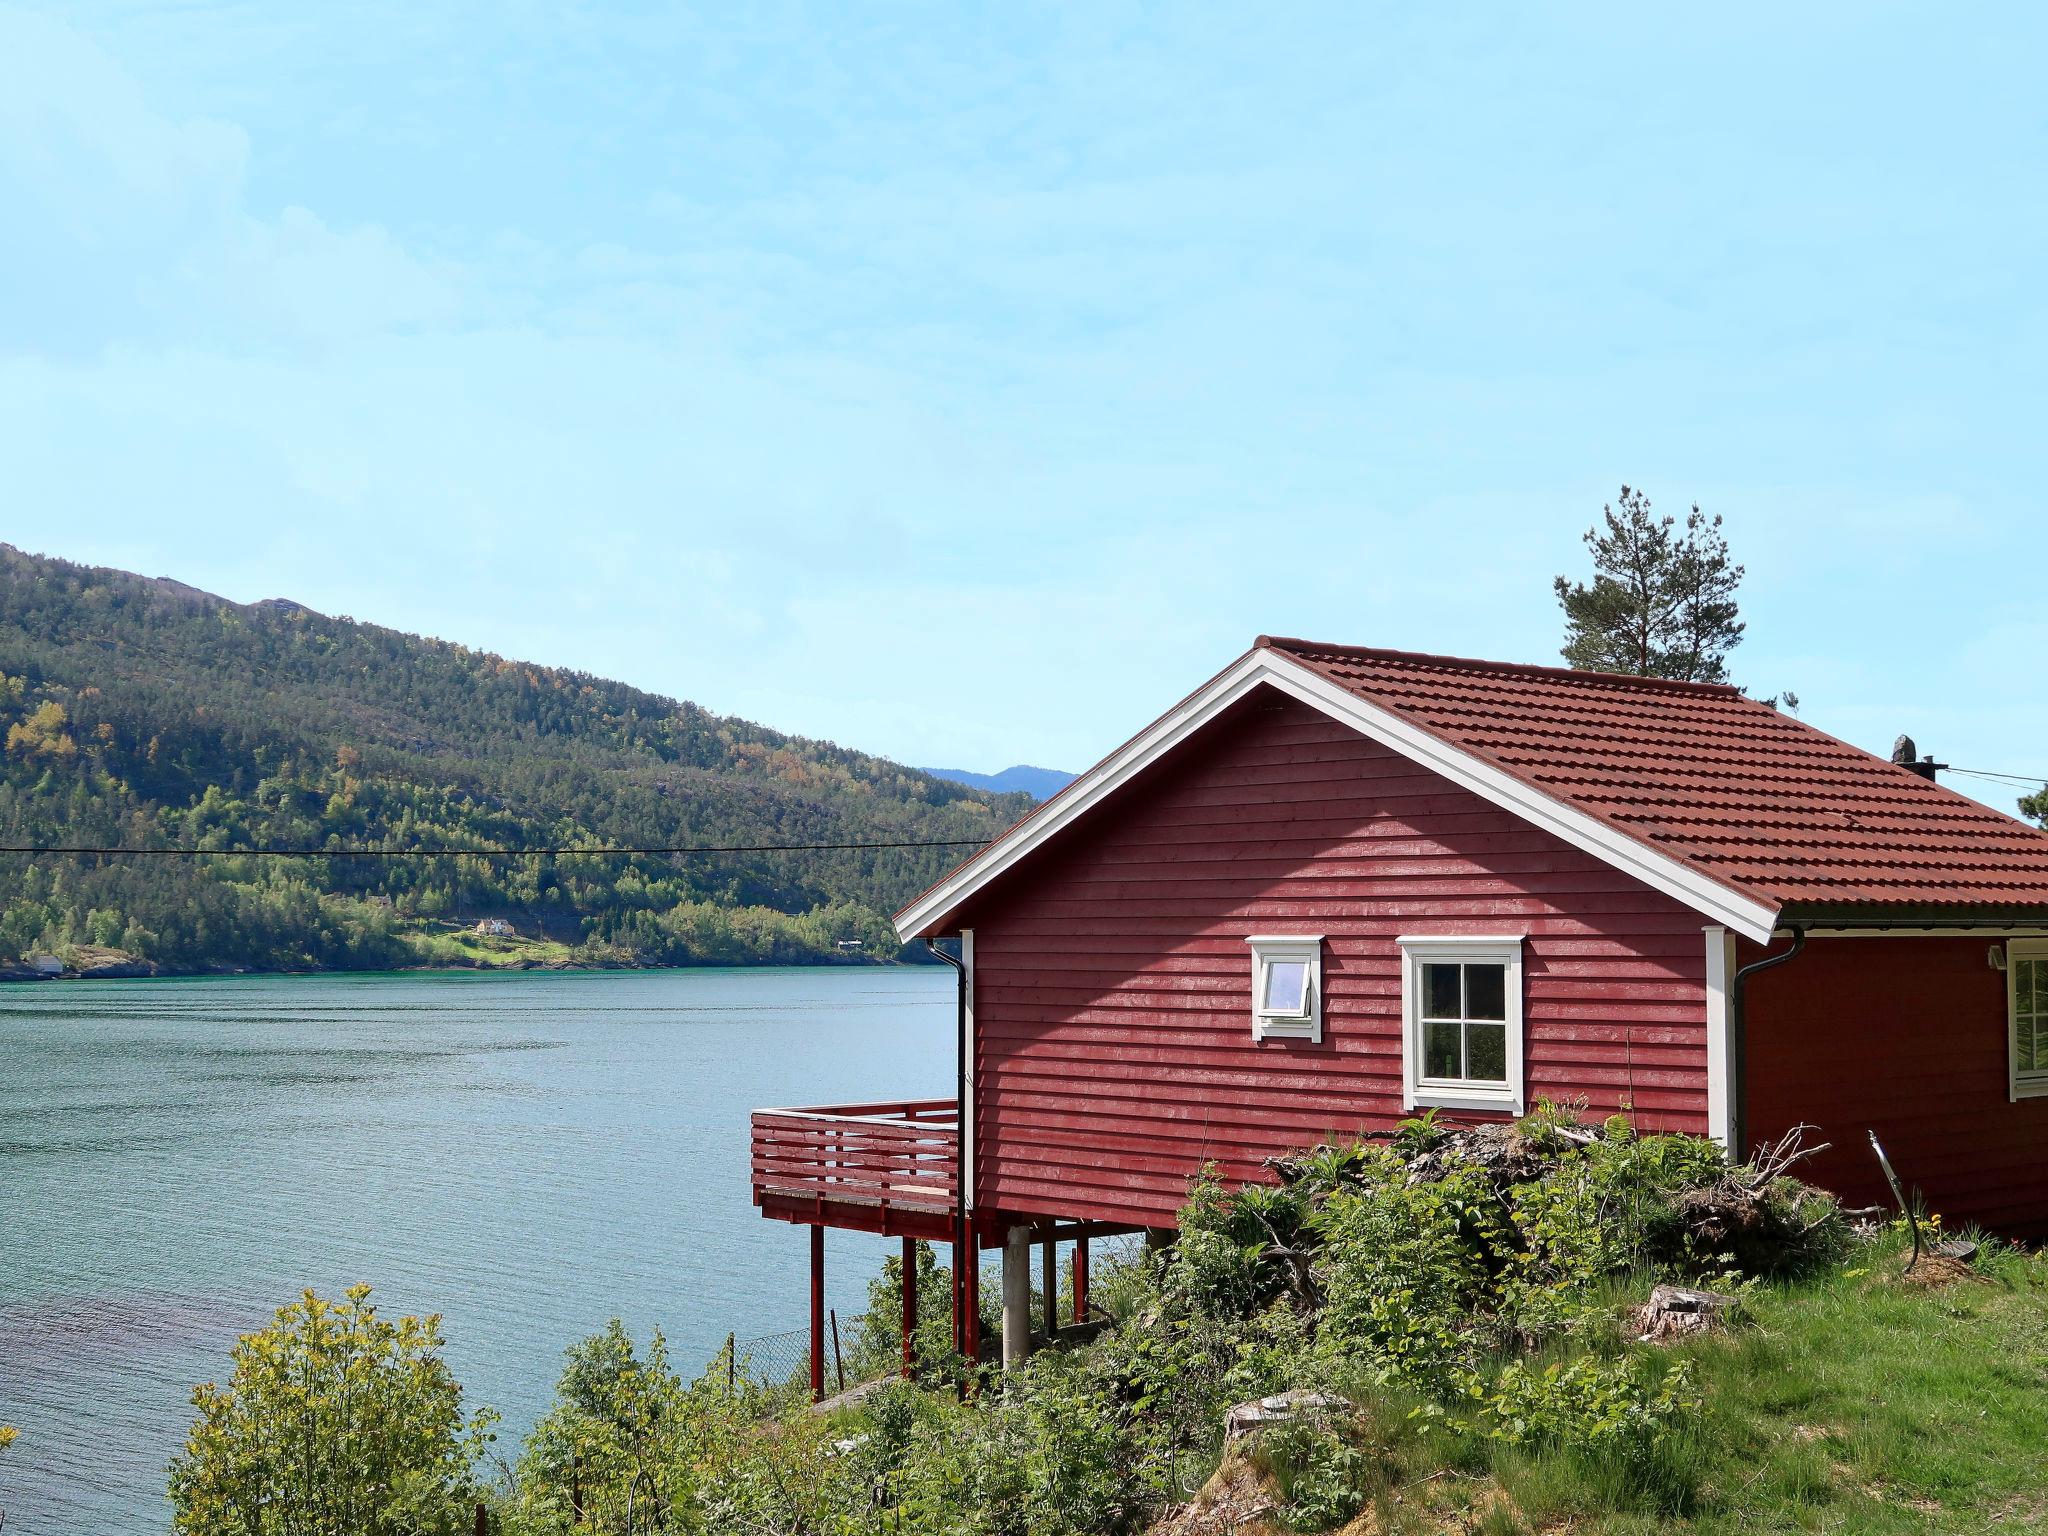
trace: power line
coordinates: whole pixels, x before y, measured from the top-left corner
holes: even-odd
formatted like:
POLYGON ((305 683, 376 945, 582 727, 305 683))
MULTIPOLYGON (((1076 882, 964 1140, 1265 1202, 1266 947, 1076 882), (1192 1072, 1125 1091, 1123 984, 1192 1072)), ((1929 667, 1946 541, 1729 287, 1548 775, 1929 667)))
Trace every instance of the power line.
POLYGON ((2022 774, 1985 770, 1975 770, 1953 767, 1945 771, 1983 779, 2021 785, 2048 785, 2048 774, 2022 774))
POLYGON ((989 838, 775 845, 587 846, 510 849, 479 849, 462 847, 303 849, 268 847, 241 849, 216 849, 175 847, 147 848, 89 846, 61 847, 0 846, 0 855, 71 857, 249 857, 298 859, 455 857, 504 858, 591 856, 706 856, 726 854, 884 850, 948 847, 983 846, 989 838))

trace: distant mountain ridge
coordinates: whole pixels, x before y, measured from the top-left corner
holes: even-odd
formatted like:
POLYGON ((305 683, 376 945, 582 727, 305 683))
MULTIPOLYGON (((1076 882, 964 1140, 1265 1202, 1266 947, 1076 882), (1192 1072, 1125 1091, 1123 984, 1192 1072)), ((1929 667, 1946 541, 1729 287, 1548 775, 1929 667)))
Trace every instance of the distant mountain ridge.
POLYGON ((98 946, 169 969, 374 967, 422 962, 491 963, 459 930, 483 916, 507 917, 523 939, 548 940, 516 963, 701 963, 885 957, 897 951, 886 914, 1029 808, 1029 798, 960 785, 882 758, 782 733, 588 674, 534 664, 314 611, 282 598, 244 605, 177 583, 0 548, 0 844, 205 849, 206 857, 130 859, 0 856, 0 960, 98 946), (493 857, 522 848, 932 843, 936 846, 717 856, 493 857), (259 847, 469 850, 423 858, 251 859, 235 853, 259 847))
POLYGON ((1077 774, 1026 765, 1014 765, 994 774, 984 774, 962 769, 926 767, 922 771, 942 780, 998 793, 1025 793, 1042 802, 1072 782, 1077 774))

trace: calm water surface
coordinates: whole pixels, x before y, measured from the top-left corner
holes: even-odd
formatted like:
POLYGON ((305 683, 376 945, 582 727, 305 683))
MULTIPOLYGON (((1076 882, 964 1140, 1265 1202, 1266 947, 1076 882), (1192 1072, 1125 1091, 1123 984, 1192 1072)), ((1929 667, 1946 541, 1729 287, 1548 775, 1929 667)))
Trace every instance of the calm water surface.
MULTIPOLYGON (((0 1418, 23 1432, 0 1466, 7 1536, 122 1536, 168 1529, 163 1467, 181 1442, 193 1383, 223 1377, 232 1340, 309 1285, 325 1292, 368 1281, 387 1310, 438 1311, 467 1401, 503 1411, 500 1448, 508 1451, 547 1404, 563 1347, 619 1315, 638 1336, 661 1325, 680 1366, 707 1360, 725 1340, 802 1327, 807 1313, 803 1233, 753 1215, 747 1181, 747 1115, 756 1106, 952 1093, 952 973, 935 968, 264 978, 0 986, 0 1418)), ((834 1232, 827 1247, 830 1300, 856 1311, 890 1244, 834 1232)))

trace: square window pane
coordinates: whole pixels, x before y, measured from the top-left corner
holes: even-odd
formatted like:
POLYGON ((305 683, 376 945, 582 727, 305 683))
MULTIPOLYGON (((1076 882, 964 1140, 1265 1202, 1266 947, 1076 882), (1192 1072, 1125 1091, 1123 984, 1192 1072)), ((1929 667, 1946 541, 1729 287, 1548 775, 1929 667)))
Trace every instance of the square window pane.
POLYGON ((1466 1017, 1472 1019, 1505 1020, 1505 966, 1498 964, 1472 964, 1464 967, 1466 1017))
POLYGON ((2030 989, 2017 991, 2021 1007, 2037 1014, 2048 1013, 2048 963, 2037 959, 2021 961, 2021 981, 2031 983, 2030 989))
POLYGON ((1273 960, 1266 965, 1265 986, 1262 1008, 1267 1012, 1297 1014, 1304 1012, 1309 969, 1308 962, 1300 960, 1273 960))
POLYGON ((1423 1076, 1434 1079, 1456 1079, 1461 1077, 1461 1026, 1454 1022, 1439 1022, 1424 1025, 1424 1053, 1423 1076))
POLYGON ((1507 1075, 1506 1029, 1504 1024, 1475 1023, 1467 1026, 1467 1047, 1468 1051, 1467 1074, 1471 1080, 1492 1083, 1505 1083, 1507 1075))
POLYGON ((2031 1034, 2032 1058, 2030 1065, 2023 1066, 2022 1070, 2048 1070, 2048 1020, 2036 1021, 2031 1034))
POLYGON ((1423 1015, 1427 1018, 1458 1018, 1462 1016, 1460 977, 1463 968, 1456 964, 1431 964, 1423 965, 1423 1015))

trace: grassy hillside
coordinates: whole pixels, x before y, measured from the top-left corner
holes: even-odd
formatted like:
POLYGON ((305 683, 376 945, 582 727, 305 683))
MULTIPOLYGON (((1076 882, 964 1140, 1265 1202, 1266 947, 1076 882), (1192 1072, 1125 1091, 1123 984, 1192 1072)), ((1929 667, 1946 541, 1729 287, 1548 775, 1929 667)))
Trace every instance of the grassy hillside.
POLYGON ((986 839, 1030 806, 1028 796, 982 793, 867 754, 796 738, 587 674, 534 665, 274 601, 241 606, 181 585, 0 549, 0 844, 207 849, 202 859, 0 858, 0 958, 89 944, 126 951, 169 969, 375 967, 438 958, 466 964, 493 947, 461 943, 457 931, 482 915, 506 916, 543 957, 675 963, 843 958, 840 940, 860 939, 864 958, 894 954, 884 915, 966 851, 948 848, 734 856, 493 858, 489 850, 597 844, 649 846, 986 839), (448 847, 473 853, 420 859, 261 860, 235 851, 274 848, 448 847))

